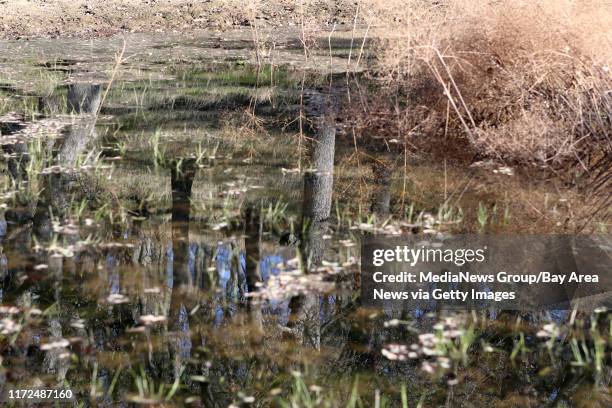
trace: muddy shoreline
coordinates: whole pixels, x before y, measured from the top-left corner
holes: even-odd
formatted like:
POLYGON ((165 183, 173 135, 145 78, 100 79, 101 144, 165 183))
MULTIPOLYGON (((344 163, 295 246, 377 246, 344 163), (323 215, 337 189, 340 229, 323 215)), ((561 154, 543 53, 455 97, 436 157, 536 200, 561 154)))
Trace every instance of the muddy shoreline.
POLYGON ((0 39, 58 38, 63 37, 92 38, 113 36, 123 33, 164 33, 187 34, 204 30, 215 30, 222 31, 239 27, 289 27, 303 24, 307 26, 328 26, 353 24, 355 11, 355 2, 345 1, 307 0, 302 8, 299 3, 285 0, 277 0, 262 2, 252 2, 245 0, 210 0, 202 2, 196 2, 181 0, 129 0, 125 1, 43 0, 0 0, 0 39))

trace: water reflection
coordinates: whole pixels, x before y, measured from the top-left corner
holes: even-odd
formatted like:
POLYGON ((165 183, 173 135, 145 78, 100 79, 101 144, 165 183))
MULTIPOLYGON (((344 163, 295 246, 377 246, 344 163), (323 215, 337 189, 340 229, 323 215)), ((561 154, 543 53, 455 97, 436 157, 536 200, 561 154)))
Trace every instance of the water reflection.
MULTIPOLYGON (((60 169, 73 168, 77 163, 77 161, 89 147, 90 149, 97 136, 95 128, 96 118, 100 104, 102 87, 98 84, 81 83, 68 85, 67 107, 69 112, 75 115, 72 123, 64 133, 57 146, 51 141, 54 154, 53 163, 46 163, 50 166, 55 166, 61 171, 40 175, 41 190, 33 214, 33 222, 36 233, 40 238, 46 241, 50 239, 53 232, 52 219, 52 214, 65 222, 71 187, 77 182, 78 176, 65 173, 60 169)), ((88 150, 88 157, 93 157, 93 150, 88 150)), ((30 156, 35 153, 31 151, 30 156)))
MULTIPOLYGON (((311 167, 304 175, 304 185, 300 250, 301 262, 307 273, 320 266, 324 256, 325 248, 325 239, 327 234, 332 203, 336 130, 336 115, 332 94, 315 94, 310 97, 316 105, 315 110, 321 110, 320 114, 311 119, 313 126, 313 134, 309 140, 309 147, 311 154, 311 167)), ((320 349, 321 341, 320 298, 317 294, 296 296, 291 299, 290 305, 291 313, 288 327, 301 344, 316 349, 320 349)))
MULTIPOLYGON (((358 277, 340 267, 357 254, 346 249, 357 244, 363 231, 341 227, 332 213, 334 198, 345 200, 338 192, 336 167, 339 157, 335 96, 313 90, 307 116, 313 127, 306 139, 310 156, 300 184, 303 194, 296 194, 279 226, 271 229, 269 207, 275 198, 267 190, 251 189, 231 203, 228 196, 211 192, 215 186, 228 191, 228 174, 239 173, 256 180, 257 184, 279 184, 280 170, 272 164, 264 164, 265 172, 249 161, 231 158, 234 151, 224 152, 229 159, 216 163, 170 148, 187 142, 167 140, 169 155, 162 160, 126 159, 116 167, 133 172, 129 176, 152 175, 159 198, 151 207, 135 207, 114 198, 119 188, 112 172, 102 174, 108 183, 103 198, 74 193, 92 180, 82 173, 67 171, 94 157, 119 131, 96 122, 103 87, 89 82, 67 86, 66 109, 72 116, 61 138, 42 141, 49 154, 40 169, 54 168, 58 171, 28 171, 29 161, 38 155, 35 144, 21 143, 4 149, 12 154, 6 166, 15 185, 39 182, 39 193, 20 208, 7 208, 5 224, 0 223, 0 295, 3 303, 42 309, 45 315, 32 323, 16 342, 2 347, 6 363, 38 377, 40 372, 50 375, 42 380, 55 384, 65 382, 76 388, 82 398, 110 405, 128 397, 140 402, 164 400, 139 389, 145 379, 168 392, 176 381, 181 401, 195 396, 201 406, 225 407, 245 396, 256 395, 262 406, 271 406, 270 392, 279 387, 286 396, 293 385, 292 370, 312 375, 314 385, 350 391, 353 374, 362 376, 364 392, 373 395, 374 388, 397 394, 398 385, 409 381, 412 406, 431 388, 446 397, 446 376, 440 384, 421 372, 419 363, 391 361, 380 353, 388 343, 408 344, 419 342, 416 333, 431 332, 444 314, 435 310, 370 310, 361 306, 358 277), (323 278, 337 284, 332 292, 311 292, 271 299, 256 297, 270 280, 295 273, 294 281, 312 283, 327 270, 337 272, 323 278), (102 204, 86 200, 81 214, 74 213, 75 197, 109 201, 102 204), (409 323, 411 327, 384 324, 391 319, 409 323), (104 205, 120 207, 113 213, 100 211, 104 205), (283 239, 286 230, 291 230, 296 239, 283 239)), ((393 216, 392 191, 393 168, 384 160, 376 160, 371 169, 371 190, 365 207, 380 220, 393 216)), ((510 355, 517 343, 509 329, 500 336, 486 331, 480 339, 510 355)), ((494 313, 489 318, 500 325, 550 322, 550 318, 494 313)), ((489 387, 500 386, 503 373, 479 373, 489 387)), ((148 124, 136 121, 127 132, 130 137, 136 137, 148 124)), ((26 374, 9 373, 8 383, 27 383, 26 374)), ((49 111, 61 110, 56 99, 42 103, 49 111)), ((24 128, 24 123, 3 127, 3 135, 24 128)), ((179 126, 206 126, 200 118, 179 126)), ((565 314, 553 314, 554 322, 570 318, 565 314)), ((442 403, 435 395, 432 404, 442 403)))
POLYGON ((323 113, 311 120, 314 124, 314 133, 309 140, 311 155, 311 168, 304 174, 304 189, 302 219, 302 229, 304 237, 301 247, 305 266, 309 270, 319 266, 323 258, 324 252, 324 237, 327 232, 332 203, 334 171, 334 162, 336 131, 336 115, 334 111, 334 103, 331 95, 318 95, 323 100, 316 102, 322 105, 323 113))
POLYGON ((371 213, 382 219, 384 219, 390 215, 391 195, 391 181, 392 169, 390 164, 380 161, 372 163, 373 183, 374 186, 371 198, 371 213))

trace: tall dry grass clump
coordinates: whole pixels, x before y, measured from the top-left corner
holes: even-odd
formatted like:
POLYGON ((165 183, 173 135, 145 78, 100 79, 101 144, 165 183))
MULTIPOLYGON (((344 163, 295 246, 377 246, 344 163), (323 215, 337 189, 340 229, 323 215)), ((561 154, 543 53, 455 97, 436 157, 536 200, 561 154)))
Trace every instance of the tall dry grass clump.
POLYGON ((465 141, 464 146, 484 155, 507 161, 559 165, 571 161, 586 169, 605 166, 610 170, 612 151, 612 4, 609 0, 411 0, 367 0, 365 18, 373 22, 373 33, 379 39, 375 67, 376 78, 384 84, 381 88, 385 103, 369 103, 366 125, 404 135, 433 137, 443 135, 465 141), (382 126, 377 120, 396 122, 397 126, 382 126))

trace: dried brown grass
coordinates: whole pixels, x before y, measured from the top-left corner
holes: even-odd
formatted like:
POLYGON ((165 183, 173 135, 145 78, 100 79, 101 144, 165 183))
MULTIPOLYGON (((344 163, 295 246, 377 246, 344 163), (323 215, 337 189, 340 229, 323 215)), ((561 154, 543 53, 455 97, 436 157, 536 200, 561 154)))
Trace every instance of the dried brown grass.
POLYGON ((612 5, 609 0, 454 0, 438 1, 368 0, 366 20, 374 21, 373 34, 379 39, 374 77, 381 81, 378 103, 374 97, 364 109, 362 125, 379 133, 389 132, 388 136, 409 138, 411 144, 449 134, 465 149, 506 161, 568 167, 568 163, 578 163, 581 168, 590 169, 604 156, 612 154, 612 5))

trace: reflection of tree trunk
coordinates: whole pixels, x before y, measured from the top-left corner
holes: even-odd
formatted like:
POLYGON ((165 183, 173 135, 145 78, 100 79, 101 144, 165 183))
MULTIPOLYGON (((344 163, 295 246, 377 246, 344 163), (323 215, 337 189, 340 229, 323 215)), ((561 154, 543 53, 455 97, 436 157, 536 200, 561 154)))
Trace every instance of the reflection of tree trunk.
MULTIPOLYGON (((101 84, 73 84, 68 87, 68 109, 79 116, 65 133, 55 158, 56 164, 65 167, 74 167, 79 157, 96 137, 95 128, 95 115, 100 107, 101 99, 101 84)), ((41 176, 42 193, 40 194, 38 203, 34 203, 25 216, 30 219, 33 212, 35 230, 44 238, 50 237, 51 229, 51 210, 55 216, 62 218, 68 204, 66 196, 75 176, 61 173, 50 175, 41 176)), ((18 143, 10 148, 12 153, 19 156, 9 161, 9 170, 13 179, 17 181, 27 177, 26 171, 28 147, 25 143, 18 143)), ((10 122, 8 126, 2 125, 2 133, 5 133, 18 130, 23 124, 10 122)), ((19 214, 10 214, 20 218, 19 214)), ((16 219, 17 223, 21 223, 21 219, 16 219)))
POLYGON ((245 211, 245 233, 246 273, 247 285, 249 292, 257 291, 258 285, 263 281, 259 267, 261 238, 261 225, 259 212, 251 206, 248 206, 245 211))
POLYGON ((71 84, 68 90, 68 109, 73 113, 89 116, 73 124, 65 137, 64 141, 58 152, 58 162, 63 165, 75 165, 79 155, 84 152, 89 143, 96 139, 95 126, 95 117, 91 116, 97 114, 101 101, 101 93, 102 87, 98 84, 71 84))
POLYGON ((390 209, 391 189, 390 191, 391 171, 389 166, 382 163, 373 163, 374 190, 372 196, 371 210, 374 215, 383 218, 389 216, 390 209))
POLYGON ((191 197, 193 180, 195 175, 195 163, 192 160, 184 161, 172 166, 171 173, 172 203, 172 235, 173 269, 173 280, 170 312, 173 319, 178 316, 178 313, 184 303, 183 294, 182 292, 193 286, 193 280, 189 268, 189 224, 191 197))
POLYGON ((346 342, 338 360, 338 364, 346 364, 345 368, 349 371, 355 367, 365 370, 372 370, 369 372, 375 372, 375 366, 380 349, 375 346, 376 342, 371 336, 378 331, 371 326, 375 321, 371 321, 365 324, 361 321, 355 321, 350 314, 362 306, 361 297, 356 299, 344 310, 341 313, 346 315, 348 330, 346 342))
MULTIPOLYGON (((26 170, 28 159, 27 155, 28 151, 27 145, 24 141, 19 143, 2 145, 2 150, 10 156, 7 162, 8 171, 12 179, 17 183, 18 183, 27 177, 26 170)), ((18 115, 13 115, 8 117, 4 117, 0 119, 0 135, 10 135, 17 132, 25 127, 24 118, 18 115)))
POLYGON ((76 165, 79 158, 86 150, 86 149, 97 137, 95 126, 95 120, 92 118, 83 118, 74 121, 64 136, 64 140, 57 153, 57 163, 63 166, 72 167, 76 165))
MULTIPOLYGON (((65 348, 53 348, 45 352, 43 363, 46 372, 55 373, 58 383, 63 382, 69 367, 69 360, 61 355, 67 352, 65 348)), ((50 255, 48 259, 48 263, 49 267, 48 272, 49 277, 53 279, 54 295, 54 300, 58 311, 62 312, 62 299, 61 292, 64 267, 64 258, 50 255)), ((60 316, 56 316, 51 319, 49 323, 49 336, 51 341, 57 341, 63 338, 61 320, 60 316)))
MULTIPOLYGON (((332 202, 334 161, 336 128, 335 123, 335 116, 330 98, 326 96, 323 105, 323 114, 315 119, 314 134, 311 140, 312 170, 306 173, 304 177, 304 189, 302 223, 303 238, 300 242, 300 251, 303 265, 307 273, 320 266, 323 259, 325 246, 323 237, 327 231, 332 202)), ((294 334, 301 343, 317 349, 320 347, 320 303, 319 296, 315 293, 295 297, 290 301, 291 316, 288 324, 294 334)))
POLYGON ((68 97, 67 99, 69 112, 70 111, 77 114, 92 114, 97 113, 101 102, 101 93, 102 87, 98 84, 77 83, 69 85, 68 90, 68 97))
POLYGON ((302 220, 304 237, 301 241, 301 249, 307 270, 320 264, 323 257, 324 247, 323 236, 327 231, 332 202, 334 160, 335 144, 335 118, 330 109, 318 120, 316 133, 313 137, 311 145, 312 151, 312 171, 305 172, 304 181, 304 191, 302 220))
MULTIPOLYGON (((65 135, 61 145, 59 146, 56 158, 57 165, 71 167, 75 165, 79 157, 96 137, 95 128, 95 117, 90 115, 97 113, 101 98, 101 86, 92 84, 75 84, 68 87, 68 108, 73 112, 85 116, 77 118, 65 135)), ((35 211, 34 220, 37 232, 44 237, 50 237, 50 209, 54 211, 54 215, 63 218, 69 201, 66 196, 68 192, 70 185, 74 180, 74 176, 62 173, 43 176, 43 182, 44 188, 39 198, 39 202, 35 211)))
MULTIPOLYGON (((68 359, 61 355, 68 351, 64 348, 54 348, 45 352, 43 363, 44 371, 48 373, 54 373, 56 376, 57 383, 62 383, 66 376, 70 363, 68 359)), ((57 318, 53 318, 49 324, 49 342, 63 339, 62 332, 62 327, 60 322, 57 318)))
POLYGON ((172 166, 171 171, 172 205, 172 229, 173 273, 169 316, 170 326, 175 334, 171 340, 171 345, 174 356, 174 378, 179 376, 183 362, 190 357, 191 347, 191 340, 189 324, 189 315, 188 304, 185 298, 186 293, 194 287, 194 280, 189 269, 189 223, 193 180, 195 175, 195 162, 191 160, 182 160, 172 166))
MULTIPOLYGON (((16 143, 2 144, 1 148, 4 153, 9 156, 7 162, 7 168, 12 181, 19 191, 22 181, 27 181, 27 167, 29 162, 28 149, 28 145, 23 141, 16 143)), ((24 117, 19 115, 10 114, 0 118, 0 135, 11 135, 25 128, 24 117)), ((7 211, 7 218, 17 224, 21 224, 22 218, 30 219, 32 210, 30 200, 23 202, 19 201, 17 205, 7 211)))
MULTIPOLYGON (((260 256, 262 227, 259 210, 249 205, 245 211, 245 270, 248 292, 253 293, 258 290, 258 286, 262 283, 262 278, 260 268, 260 256)), ((249 315, 253 324, 259 331, 263 330, 262 314, 260 301, 252 297, 248 297, 248 305, 249 315)))
POLYGON ((320 327, 320 302, 318 294, 312 292, 311 294, 299 295, 291 299, 289 307, 290 307, 291 313, 288 324, 293 336, 302 344, 316 349, 320 349, 320 338, 321 334, 320 327))

